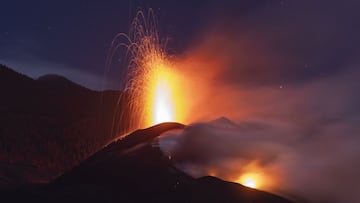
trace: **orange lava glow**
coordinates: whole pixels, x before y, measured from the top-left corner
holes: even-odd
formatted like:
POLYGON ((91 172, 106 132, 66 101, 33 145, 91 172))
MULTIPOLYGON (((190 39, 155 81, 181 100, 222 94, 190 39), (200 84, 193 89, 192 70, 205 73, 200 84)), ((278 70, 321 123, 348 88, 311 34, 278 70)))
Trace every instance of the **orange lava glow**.
POLYGON ((250 163, 242 168, 242 172, 240 174, 237 178, 233 179, 234 182, 241 184, 247 187, 259 189, 264 190, 270 190, 274 189, 275 177, 273 172, 260 167, 256 161, 250 163))
POLYGON ((166 61, 161 59, 157 59, 151 63, 151 70, 147 74, 146 78, 145 97, 145 113, 146 125, 149 126, 157 124, 164 122, 183 122, 184 102, 184 96, 181 91, 181 78, 179 73, 174 69, 166 61))
POLYGON ((246 173, 242 175, 241 175, 238 180, 235 181, 245 186, 252 188, 260 188, 262 186, 263 182, 263 178, 260 174, 256 173, 246 173))

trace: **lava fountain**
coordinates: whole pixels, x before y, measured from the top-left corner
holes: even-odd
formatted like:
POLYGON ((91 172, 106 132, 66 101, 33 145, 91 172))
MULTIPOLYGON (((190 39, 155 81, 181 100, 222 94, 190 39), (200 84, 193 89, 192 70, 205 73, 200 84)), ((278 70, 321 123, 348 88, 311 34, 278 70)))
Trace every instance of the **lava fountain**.
MULTIPOLYGON (((156 20, 153 11, 151 8, 146 16, 142 11, 138 11, 136 16, 133 20, 129 34, 120 33, 113 39, 107 60, 107 65, 109 65, 117 51, 122 47, 126 47, 126 64, 127 68, 126 75, 126 81, 124 91, 126 98, 126 108, 129 109, 129 113, 125 114, 120 110, 120 120, 118 123, 128 122, 128 126, 126 126, 125 132, 127 132, 165 122, 182 122, 183 120, 181 113, 184 100, 180 90, 181 85, 180 74, 175 69, 165 52, 166 42, 161 40, 158 33, 156 20)), ((115 131, 125 127, 117 126, 115 131)), ((125 98, 120 98, 119 101, 123 100, 125 98)))
POLYGON ((164 122, 182 122, 182 110, 183 98, 180 94, 181 81, 180 80, 178 74, 172 67, 163 61, 158 64, 155 64, 153 70, 149 73, 148 77, 149 79, 145 87, 145 105, 146 125, 152 125, 164 122))

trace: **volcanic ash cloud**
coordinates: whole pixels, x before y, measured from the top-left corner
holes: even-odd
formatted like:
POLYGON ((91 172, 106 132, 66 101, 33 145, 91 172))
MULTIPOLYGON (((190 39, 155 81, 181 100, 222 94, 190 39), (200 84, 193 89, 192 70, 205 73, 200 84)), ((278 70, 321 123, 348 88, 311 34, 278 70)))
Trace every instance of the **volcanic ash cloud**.
POLYGON ((178 167, 194 177, 209 175, 217 176, 226 180, 238 182, 243 174, 258 174, 259 188, 295 199, 299 198, 317 202, 329 201, 336 202, 354 202, 360 199, 355 190, 360 187, 356 174, 360 168, 360 157, 356 156, 360 152, 355 146, 359 139, 345 139, 338 133, 346 129, 351 130, 347 124, 340 124, 332 126, 325 126, 320 129, 317 136, 304 137, 297 127, 289 124, 260 121, 243 121, 238 124, 224 118, 209 122, 193 124, 180 131, 167 132, 160 139, 160 145, 165 153, 176 163, 178 167))

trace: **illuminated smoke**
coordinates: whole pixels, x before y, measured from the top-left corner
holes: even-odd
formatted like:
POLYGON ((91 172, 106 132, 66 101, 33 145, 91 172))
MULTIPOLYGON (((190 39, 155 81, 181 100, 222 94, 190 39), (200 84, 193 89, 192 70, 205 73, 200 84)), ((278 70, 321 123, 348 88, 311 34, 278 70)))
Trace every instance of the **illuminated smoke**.
POLYGON ((157 35, 149 39, 144 27, 138 26, 140 32, 132 43, 135 48, 129 47, 132 58, 129 68, 130 72, 126 90, 130 92, 131 122, 131 129, 163 121, 174 120, 190 125, 183 131, 172 132, 163 136, 160 140, 163 149, 181 169, 196 177, 210 175, 252 186, 297 200, 304 199, 314 202, 359 202, 360 198, 356 190, 360 188, 358 174, 360 169, 359 150, 359 117, 358 105, 360 101, 358 94, 360 73, 352 67, 344 67, 347 71, 340 75, 329 77, 312 78, 304 81, 291 82, 288 78, 295 79, 298 69, 291 75, 292 67, 300 62, 291 57, 277 52, 269 44, 283 39, 273 39, 268 36, 259 36, 259 32, 242 32, 218 28, 214 31, 207 33, 200 42, 194 43, 193 49, 180 56, 169 58, 164 53, 164 48, 157 35), (159 112, 161 119, 154 119, 152 111, 161 106, 167 106, 173 111, 159 112), (154 98, 164 98, 166 104, 151 102, 146 95, 157 95, 156 92, 165 93, 154 98), (175 78, 162 80, 151 74, 156 67, 162 75, 171 75, 161 78, 175 78), (175 84, 175 88, 157 84, 175 84), (177 118, 175 112, 181 109, 181 116, 177 118), (223 119, 207 122, 223 116, 230 119, 223 119))
POLYGON ((222 31, 209 32, 202 42, 189 51, 184 56, 177 59, 176 64, 184 68, 182 72, 187 80, 183 88, 190 96, 191 102, 186 111, 186 120, 193 123, 183 131, 172 132, 165 135, 160 139, 162 148, 181 169, 196 177, 211 175, 228 180, 246 184, 246 176, 257 177, 257 188, 285 196, 300 202, 304 200, 311 202, 360 202, 360 197, 356 190, 360 187, 358 172, 360 168, 359 128, 360 114, 358 107, 360 100, 358 94, 360 73, 356 65, 344 65, 342 73, 293 82, 278 82, 290 78, 291 63, 293 59, 282 55, 268 48, 266 42, 259 44, 259 40, 250 33, 244 34, 242 32, 217 29, 222 31), (239 45, 233 42, 240 40, 243 44, 239 45), (216 119, 223 116, 231 119, 216 119))

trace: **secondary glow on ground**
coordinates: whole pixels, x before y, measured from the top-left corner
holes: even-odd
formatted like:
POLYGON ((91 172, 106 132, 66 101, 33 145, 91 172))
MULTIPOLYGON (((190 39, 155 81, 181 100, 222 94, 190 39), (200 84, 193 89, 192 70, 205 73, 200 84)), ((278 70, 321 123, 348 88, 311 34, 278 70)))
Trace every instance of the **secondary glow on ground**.
POLYGON ((256 180, 252 179, 254 178, 249 177, 245 179, 243 183, 243 185, 244 185, 251 188, 256 188, 257 184, 256 185, 256 180))
POLYGON ((240 177, 236 182, 237 182, 245 186, 252 188, 259 188, 259 185, 260 187, 262 183, 262 179, 261 175, 260 175, 256 173, 246 173, 241 176, 240 177))

